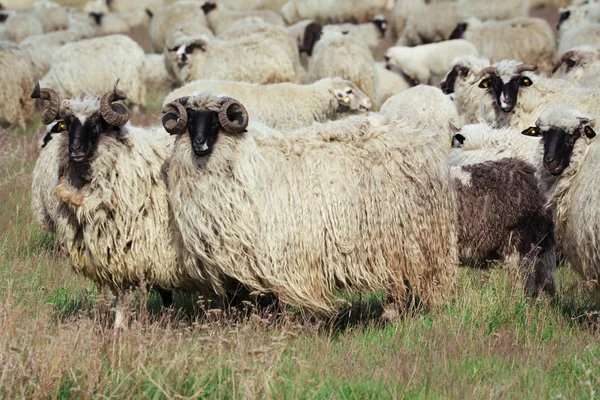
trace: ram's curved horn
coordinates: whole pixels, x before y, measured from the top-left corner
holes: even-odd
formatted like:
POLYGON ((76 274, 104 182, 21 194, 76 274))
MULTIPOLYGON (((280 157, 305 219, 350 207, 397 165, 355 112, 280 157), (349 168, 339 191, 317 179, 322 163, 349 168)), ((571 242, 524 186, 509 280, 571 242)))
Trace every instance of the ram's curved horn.
POLYGON ((100 110, 102 116, 106 122, 114 126, 123 126, 130 118, 127 108, 120 104, 112 104, 118 101, 126 99, 127 95, 124 91, 117 89, 119 79, 116 80, 113 90, 103 95, 101 99, 100 110))
POLYGON ((232 98, 226 97, 223 101, 221 108, 218 114, 219 121, 224 130, 231 133, 240 133, 245 131, 248 125, 249 119, 248 113, 245 107, 238 101, 232 98))
POLYGON ((59 115, 61 99, 57 92, 53 89, 45 88, 41 89, 38 81, 36 81, 35 86, 31 94, 31 98, 38 98, 44 100, 49 101, 49 103, 46 107, 42 113, 42 123, 46 125, 50 124, 57 119, 59 115))

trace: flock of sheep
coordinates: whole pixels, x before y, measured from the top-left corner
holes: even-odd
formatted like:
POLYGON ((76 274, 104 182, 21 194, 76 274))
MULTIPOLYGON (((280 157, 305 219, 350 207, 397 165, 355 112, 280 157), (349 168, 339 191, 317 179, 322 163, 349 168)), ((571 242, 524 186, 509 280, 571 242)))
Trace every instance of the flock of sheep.
POLYGON ((172 290, 193 291, 221 299, 263 293, 283 303, 322 313, 336 311, 338 290, 384 291, 388 302, 383 318, 390 319, 409 306, 432 307, 454 294, 459 264, 480 267, 497 260, 520 265, 525 294, 555 293, 554 271, 560 258, 597 289, 600 270, 600 180, 596 161, 600 161, 595 115, 600 113, 600 3, 562 4, 557 37, 547 21, 527 16, 530 9, 545 2, 470 0, 430 3, 420 0, 183 0, 164 6, 162 0, 100 0, 88 2, 81 11, 50 2, 0 1, 0 83, 0 117, 15 126, 24 126, 43 102, 42 122, 48 127, 33 174, 32 207, 37 222, 54 234, 76 271, 117 294, 116 328, 123 326, 123 293, 130 288, 157 289, 167 307, 172 302, 172 290), (164 99, 161 126, 140 127, 131 125, 129 107, 145 106, 148 86, 169 85, 175 89, 164 99), (126 33, 139 26, 148 30, 155 54, 147 54, 126 33), (397 38, 397 45, 385 49, 385 39, 397 38))

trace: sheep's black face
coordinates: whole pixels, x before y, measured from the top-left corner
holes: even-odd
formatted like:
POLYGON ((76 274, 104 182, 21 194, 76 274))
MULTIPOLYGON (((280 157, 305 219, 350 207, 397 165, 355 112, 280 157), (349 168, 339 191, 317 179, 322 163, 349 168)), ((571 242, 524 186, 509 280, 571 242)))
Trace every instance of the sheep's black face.
POLYGON ((493 91, 496 102, 503 112, 509 113, 513 111, 517 104, 519 91, 521 87, 527 87, 533 85, 531 79, 525 76, 518 75, 513 77, 506 83, 503 82, 501 78, 495 75, 493 75, 488 78, 483 80, 480 84, 480 87, 487 89, 489 87, 493 91))
POLYGON ((575 144, 582 134, 591 139, 597 135, 590 126, 584 124, 572 131, 568 131, 554 126, 540 128, 536 127, 530 127, 521 133, 528 136, 537 136, 542 135, 542 139, 544 147, 544 155, 543 160, 544 166, 551 174, 556 176, 561 174, 569 165, 575 144))
POLYGON ((69 116, 64 119, 65 127, 69 134, 69 154, 70 160, 79 163, 90 159, 96 151, 99 139, 102 133, 107 132, 118 131, 120 128, 107 124, 98 112, 88 118, 84 119, 77 118, 76 116, 69 116))
POLYGON ((468 75, 470 71, 467 67, 459 65, 455 65, 446 76, 441 83, 440 86, 441 89, 444 94, 450 94, 455 92, 455 86, 457 78, 464 78, 468 75))
POLYGON ((217 112, 204 110, 200 111, 188 109, 188 131, 190 135, 192 149, 197 156, 200 157, 205 156, 211 153, 214 145, 216 143, 220 126, 217 112))
POLYGON ((560 16, 559 20, 557 24, 557 29, 560 30, 560 27, 562 23, 568 19, 569 19, 570 15, 570 11, 565 11, 561 13, 560 16))

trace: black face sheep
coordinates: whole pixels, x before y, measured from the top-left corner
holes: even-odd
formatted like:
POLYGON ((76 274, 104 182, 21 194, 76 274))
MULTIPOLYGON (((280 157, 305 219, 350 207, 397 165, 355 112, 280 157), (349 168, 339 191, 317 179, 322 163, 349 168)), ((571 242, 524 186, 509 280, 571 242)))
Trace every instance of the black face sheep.
POLYGON ((524 130, 523 134, 530 136, 541 136, 540 151, 543 155, 543 161, 538 166, 538 173, 541 191, 547 196, 547 205, 553 214, 555 227, 555 235, 561 251, 571 266, 598 292, 600 291, 600 254, 597 250, 600 246, 600 215, 598 207, 600 200, 600 176, 598 172, 600 160, 600 147, 596 133, 596 118, 589 114, 559 105, 550 108, 541 114, 535 125, 524 130))
POLYGON ((485 261, 500 259, 506 261, 517 255, 518 261, 525 271, 525 291, 528 295, 535 296, 543 289, 551 294, 555 293, 554 271, 556 263, 552 219, 550 213, 545 210, 543 197, 538 189, 534 166, 515 158, 505 158, 498 160, 452 168, 458 204, 458 243, 461 262, 470 266, 481 267, 485 261))
POLYGON ((443 150, 433 135, 422 134, 403 120, 375 114, 351 117, 282 134, 258 123, 248 124, 248 112, 236 99, 206 93, 178 99, 163 108, 163 125, 178 138, 168 171, 169 192, 176 226, 182 242, 179 249, 186 262, 196 261, 216 291, 223 291, 222 282, 225 277, 233 278, 251 289, 274 293, 282 302, 321 312, 333 311, 336 291, 340 288, 358 290, 382 290, 399 304, 407 304, 418 298, 425 307, 434 305, 451 293, 456 282, 455 202, 443 150))
POLYGON ((120 327, 124 324, 122 311, 124 290, 131 287, 149 287, 176 288, 194 284, 180 269, 170 231, 170 214, 163 171, 164 164, 172 149, 173 141, 162 128, 137 128, 127 124, 129 117, 127 109, 119 102, 127 97, 124 92, 115 88, 98 99, 94 97, 61 101, 59 94, 51 89, 40 89, 38 85, 32 95, 50 102, 42 114, 42 123, 50 124, 57 120, 63 132, 51 140, 49 145, 57 154, 58 182, 54 192, 60 200, 55 216, 54 225, 59 245, 69 253, 71 264, 75 271, 91 279, 101 287, 108 286, 117 296, 117 316, 114 327, 120 327))

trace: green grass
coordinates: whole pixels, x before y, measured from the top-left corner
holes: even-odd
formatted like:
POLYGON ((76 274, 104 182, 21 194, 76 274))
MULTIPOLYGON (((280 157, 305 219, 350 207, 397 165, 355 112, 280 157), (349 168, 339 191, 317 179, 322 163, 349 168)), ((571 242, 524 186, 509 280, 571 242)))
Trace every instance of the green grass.
MULTIPOLYGON (((563 267, 558 272, 558 296, 533 301, 523 297, 521 285, 510 269, 473 270, 461 269, 457 296, 435 310, 406 316, 396 323, 383 327, 377 323, 382 311, 381 296, 375 293, 350 296, 352 307, 331 318, 316 318, 291 309, 279 314, 209 310, 191 294, 175 294, 176 311, 162 312, 158 295, 150 295, 148 321, 139 316, 139 296, 130 296, 131 326, 118 338, 111 329, 112 312, 97 302, 98 289, 71 270, 66 255, 55 246, 53 237, 35 226, 29 209, 31 174, 37 155, 39 120, 25 131, 0 130, 0 269, 0 398, 145 398, 149 399, 202 398, 230 399, 247 398, 306 399, 454 398, 551 399, 596 398, 600 388, 600 307, 580 286, 578 277, 563 267)), ((154 100, 148 109, 155 114, 161 103, 154 100)))

